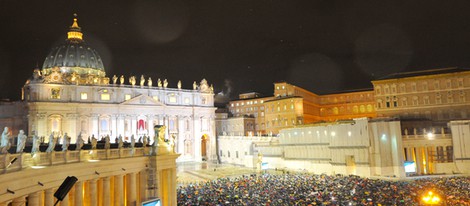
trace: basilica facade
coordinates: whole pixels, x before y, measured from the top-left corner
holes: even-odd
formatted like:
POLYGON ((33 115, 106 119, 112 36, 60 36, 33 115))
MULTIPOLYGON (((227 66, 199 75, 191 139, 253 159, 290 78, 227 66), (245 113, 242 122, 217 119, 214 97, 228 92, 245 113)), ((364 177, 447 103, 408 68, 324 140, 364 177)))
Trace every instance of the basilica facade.
POLYGON ((215 125, 214 116, 215 112, 213 87, 205 79, 192 83, 191 89, 183 89, 181 81, 176 84, 178 88, 169 88, 167 79, 161 79, 142 76, 138 77, 133 76, 127 77, 120 75, 108 77, 98 52, 83 41, 83 34, 75 18, 72 25, 69 29, 68 37, 63 44, 53 48, 46 57, 42 68, 36 68, 33 73, 33 77, 27 81, 22 90, 22 95, 28 124, 27 129, 29 133, 44 137, 46 143, 51 136, 60 137, 64 135, 71 137, 71 143, 75 142, 77 138, 83 138, 86 142, 89 137, 101 138, 109 135, 112 141, 120 136, 129 141, 133 135, 135 139, 148 138, 153 142, 155 125, 165 125, 167 129, 165 138, 174 142, 176 152, 181 154, 179 161, 198 161, 215 158, 215 125))

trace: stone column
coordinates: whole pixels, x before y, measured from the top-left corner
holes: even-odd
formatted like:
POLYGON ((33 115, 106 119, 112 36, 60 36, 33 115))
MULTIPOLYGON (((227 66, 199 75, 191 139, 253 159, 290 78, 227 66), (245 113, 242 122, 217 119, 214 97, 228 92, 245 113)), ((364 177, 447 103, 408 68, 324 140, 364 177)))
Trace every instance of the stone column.
POLYGON ((39 192, 33 192, 35 193, 31 193, 28 197, 28 206, 39 206, 40 202, 39 204, 39 192))
POLYGON ((55 202, 55 197, 53 196, 55 191, 54 187, 49 189, 45 190, 45 199, 44 203, 45 201, 45 206, 53 206, 55 202))
POLYGON ((428 154, 428 150, 429 148, 427 147, 425 147, 423 148, 424 152, 425 162, 426 162, 425 166, 426 174, 430 174, 430 163, 428 154))
POLYGON ((89 186, 90 203, 89 205, 92 206, 97 206, 98 204, 97 187, 97 179, 90 179, 92 180, 88 180, 89 186))
POLYGON ((166 126, 165 137, 165 139, 169 139, 169 134, 170 128, 169 121, 170 117, 169 115, 165 115, 164 125, 166 126))
POLYGON ((140 190, 140 200, 141 202, 147 199, 147 185, 148 177, 147 170, 141 170, 139 174, 140 187, 139 192, 140 190))
POLYGON ((26 204, 26 196, 21 196, 23 197, 19 197, 14 199, 13 200, 11 205, 14 206, 25 206, 26 204))
POLYGON ((419 174, 423 174, 424 171, 423 166, 423 162, 422 147, 418 147, 414 148, 416 149, 416 159, 417 173, 419 174))
POLYGON ((123 175, 118 175, 114 176, 114 206, 123 206, 124 204, 124 188, 123 179, 123 175))
POLYGON ((69 206, 69 194, 67 194, 61 202, 60 200, 60 205, 63 206, 69 206))
POLYGON ((77 181, 74 187, 75 187, 74 196, 75 197, 74 200, 76 206, 83 205, 83 181, 77 181))
POLYGON ((136 197, 137 191, 135 190, 139 189, 136 187, 136 173, 131 173, 127 174, 127 205, 136 205, 136 197))
POLYGON ((111 191, 110 184, 110 177, 108 176, 103 178, 103 205, 111 205, 111 198, 110 189, 111 191))

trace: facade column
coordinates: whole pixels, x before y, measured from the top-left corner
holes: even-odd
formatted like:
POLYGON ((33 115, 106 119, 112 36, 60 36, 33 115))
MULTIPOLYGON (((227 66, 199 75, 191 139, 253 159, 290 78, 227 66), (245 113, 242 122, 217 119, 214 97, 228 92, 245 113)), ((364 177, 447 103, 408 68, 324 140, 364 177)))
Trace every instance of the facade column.
POLYGON ((116 136, 119 136, 120 135, 124 137, 126 136, 125 131, 125 125, 124 121, 125 117, 126 116, 122 115, 123 114, 117 116, 117 121, 116 136))
POLYGON ((75 183, 74 200, 76 206, 83 205, 83 181, 78 181, 75 183))
POLYGON ((49 137, 49 134, 47 134, 47 127, 46 114, 44 113, 40 113, 42 114, 37 114, 37 128, 35 128, 36 132, 36 135, 40 136, 49 137))
POLYGON ((114 176, 114 206, 123 206, 124 204, 124 188, 123 179, 123 175, 118 175, 114 176))
POLYGON ((88 180, 89 186, 90 204, 88 205, 93 206, 97 206, 98 204, 97 183, 97 179, 90 179, 92 180, 88 180))
POLYGON ((36 193, 31 193, 28 197, 28 206, 38 206, 40 205, 39 200, 39 195, 40 193, 38 192, 34 192, 36 193))
POLYGON ((26 204, 26 196, 21 196, 23 197, 19 197, 14 199, 13 200, 11 205, 14 206, 25 206, 26 204))
POLYGON ((201 129, 202 118, 204 117, 198 116, 194 116, 193 119, 193 125, 194 123, 193 132, 193 143, 192 147, 193 147, 192 151, 192 155, 193 155, 195 161, 200 161, 202 160, 201 149, 201 140, 202 134, 201 129))
POLYGON ((113 114, 112 116, 111 114, 111 135, 112 139, 114 139, 119 136, 119 134, 117 128, 117 122, 118 116, 117 114, 113 114))
POLYGON ((76 138, 78 134, 76 130, 77 121, 76 120, 77 115, 76 114, 68 113, 70 114, 66 114, 66 116, 65 121, 63 125, 65 126, 62 130, 68 134, 71 138, 71 142, 69 143, 74 143, 76 142, 76 138))
POLYGON ((153 122, 154 120, 154 116, 152 115, 147 115, 147 132, 150 137, 156 136, 155 135, 153 122))
POLYGON ((184 154, 184 138, 186 123, 186 117, 184 117, 180 115, 178 115, 178 133, 177 138, 175 142, 176 144, 175 148, 177 153, 184 154))
POLYGON ((103 205, 111 205, 111 200, 110 189, 111 191, 110 182, 110 177, 108 176, 103 178, 103 205))
POLYGON ((45 199, 44 203, 45 201, 45 206, 53 206, 55 202, 55 199, 53 195, 54 195, 55 189, 51 188, 46 190, 45 191, 45 199))
POLYGON ((165 115, 164 124, 166 127, 165 135, 165 139, 169 139, 170 127, 169 121, 170 117, 169 115, 165 115))
POLYGON ((137 192, 136 181, 136 173, 130 173, 128 174, 127 175, 127 196, 127 205, 136 205, 136 196, 137 192))
POLYGON ((99 130, 98 123, 99 125, 98 117, 99 119, 98 114, 90 114, 91 118, 90 116, 90 121, 88 121, 92 124, 89 124, 91 128, 90 129, 89 131, 91 131, 91 135, 95 135, 95 136, 99 141, 100 137, 99 134, 99 130))
POLYGON ((130 136, 134 135, 134 137, 137 137, 137 115, 132 115, 131 118, 131 132, 130 136))
POLYGON ((407 150, 407 161, 413 161, 412 152, 413 148, 412 147, 408 147, 406 148, 407 150))

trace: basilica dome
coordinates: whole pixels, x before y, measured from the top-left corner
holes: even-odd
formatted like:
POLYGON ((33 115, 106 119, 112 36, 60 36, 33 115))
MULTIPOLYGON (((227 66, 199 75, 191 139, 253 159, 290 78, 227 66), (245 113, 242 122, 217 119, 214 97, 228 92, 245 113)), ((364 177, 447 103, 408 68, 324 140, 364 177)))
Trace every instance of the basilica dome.
POLYGON ((83 41, 83 34, 79 26, 76 17, 68 32, 68 37, 64 43, 51 49, 49 53, 46 57, 42 69, 43 73, 46 74, 50 73, 52 69, 59 68, 62 73, 69 74, 75 73, 81 75, 95 75, 103 77, 105 76, 105 72, 102 60, 97 51, 83 41))

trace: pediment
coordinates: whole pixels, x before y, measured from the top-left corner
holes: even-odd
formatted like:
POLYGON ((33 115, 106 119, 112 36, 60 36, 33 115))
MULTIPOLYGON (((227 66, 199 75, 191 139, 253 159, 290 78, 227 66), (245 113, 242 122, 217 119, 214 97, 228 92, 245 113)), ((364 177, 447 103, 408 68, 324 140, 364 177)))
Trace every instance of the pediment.
POLYGON ((141 94, 141 95, 135 97, 121 103, 123 105, 141 105, 158 106, 165 106, 165 104, 161 103, 161 102, 154 99, 153 98, 146 95, 141 94))

